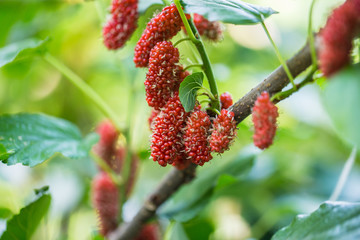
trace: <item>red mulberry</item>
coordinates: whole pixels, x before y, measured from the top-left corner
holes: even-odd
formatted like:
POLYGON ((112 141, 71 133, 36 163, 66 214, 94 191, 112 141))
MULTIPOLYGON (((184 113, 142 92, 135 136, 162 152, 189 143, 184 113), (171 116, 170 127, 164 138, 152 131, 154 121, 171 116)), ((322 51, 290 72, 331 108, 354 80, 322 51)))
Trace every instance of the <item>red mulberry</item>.
POLYGON ((159 115, 160 111, 152 109, 151 113, 148 119, 148 123, 151 131, 153 124, 153 123, 156 117, 159 115))
POLYGON ((130 37, 137 27, 138 11, 138 0, 113 0, 112 4, 112 8, 111 10, 112 16, 106 24, 103 29, 103 34, 104 42, 105 46, 109 49, 116 49, 121 48, 130 37))
POLYGON ((100 222, 100 231, 101 235, 106 236, 110 232, 116 229, 117 227, 118 202, 118 190, 117 188, 108 175, 104 171, 93 179, 93 204, 98 214, 100 222))
POLYGON ((252 120, 254 124, 255 133, 253 137, 254 145, 261 149, 267 148, 273 143, 273 139, 275 135, 277 127, 276 122, 278 115, 278 108, 270 101, 268 92, 263 92, 257 99, 252 110, 252 120))
POLYGON ((209 116, 205 112, 200 110, 195 110, 190 116, 187 120, 186 131, 184 136, 185 146, 185 150, 192 162, 201 166, 206 162, 210 161, 212 158, 211 154, 211 150, 207 138, 208 140, 209 131, 211 123, 209 116))
POLYGON ((224 109, 226 109, 230 107, 232 104, 233 106, 233 100, 231 94, 227 92, 225 92, 220 95, 221 108, 224 109))
POLYGON ((215 152, 222 153, 226 150, 228 150, 230 145, 234 139, 236 135, 236 123, 234 119, 234 113, 229 111, 225 109, 222 109, 220 115, 219 114, 213 123, 213 131, 210 138, 210 144, 211 150, 215 152))
POLYGON ((151 51, 149 61, 149 69, 146 78, 145 82, 146 98, 148 105, 156 110, 158 110, 164 106, 169 98, 174 91, 177 91, 182 80, 181 80, 183 68, 179 64, 179 53, 178 49, 173 46, 171 42, 163 41, 157 43, 155 47, 151 51))
POLYGON ((142 229, 139 235, 135 240, 158 240, 160 239, 159 232, 159 228, 157 224, 152 223, 150 224, 146 224, 142 229))
POLYGON ((220 22, 216 21, 210 21, 205 18, 201 15, 197 14, 194 14, 193 19, 195 25, 200 35, 204 36, 210 40, 217 41, 221 40, 222 38, 222 26, 220 22))
POLYGON ((352 47, 352 40, 360 31, 360 0, 348 0, 342 5, 334 10, 332 14, 329 18, 324 28, 320 32, 322 39, 322 45, 320 49, 319 56, 320 68, 324 75, 328 77, 335 73, 345 66, 350 63, 350 55, 352 47))
POLYGON ((94 152, 101 158, 110 166, 114 165, 114 159, 113 157, 116 153, 116 145, 118 137, 119 134, 114 126, 110 121, 106 120, 99 124, 96 130, 96 132, 100 135, 100 139, 98 143, 93 147, 94 152))
POLYGON ((154 123, 153 130, 151 145, 151 156, 153 160, 158 162, 162 166, 166 166, 167 164, 171 164, 181 160, 183 156, 184 149, 184 145, 182 141, 182 130, 185 126, 185 120, 188 115, 185 111, 181 103, 177 92, 176 91, 168 101, 161 112, 156 118, 154 123))
POLYGON ((143 33, 135 48, 134 62, 137 67, 147 67, 150 55, 151 50, 158 42, 165 41, 170 39, 178 33, 183 25, 181 18, 174 3, 164 8, 161 13, 152 19, 151 19, 143 33))

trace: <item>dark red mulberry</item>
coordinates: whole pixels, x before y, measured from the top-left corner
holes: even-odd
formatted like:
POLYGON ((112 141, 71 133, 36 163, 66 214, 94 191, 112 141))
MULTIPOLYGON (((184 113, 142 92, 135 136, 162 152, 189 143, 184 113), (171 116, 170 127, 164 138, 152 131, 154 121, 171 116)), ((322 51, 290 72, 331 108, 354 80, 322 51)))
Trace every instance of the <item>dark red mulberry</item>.
POLYGON ((157 43, 155 47, 151 51, 149 61, 149 69, 144 83, 146 92, 146 98, 148 105, 156 110, 160 110, 166 103, 171 96, 172 92, 178 91, 180 83, 184 79, 181 79, 182 75, 183 68, 179 64, 179 52, 177 48, 175 48, 171 42, 163 41, 157 43))
POLYGON ((165 41, 170 39, 178 33, 183 25, 181 18, 174 3, 170 5, 164 8, 161 13, 160 13, 152 19, 151 19, 143 33, 135 48, 134 61, 136 67, 147 67, 150 55, 151 50, 158 42, 165 41))
POLYGON ((103 28, 103 37, 105 46, 109 49, 116 49, 121 48, 130 37, 137 27, 138 13, 138 0, 113 0, 112 4, 112 8, 111 10, 112 16, 103 28))
POLYGON ((156 118, 153 127, 153 131, 151 143, 151 156, 155 162, 156 161, 162 166, 175 163, 183 158, 183 154, 185 150, 184 145, 182 139, 183 132, 182 130, 185 126, 185 120, 188 115, 185 111, 181 103, 177 92, 176 91, 168 101, 160 113, 156 118))
POLYGON ((230 145, 236 136, 236 122, 234 119, 234 113, 229 111, 225 109, 222 109, 221 112, 213 122, 213 131, 210 138, 210 144, 211 150, 215 152, 222 153, 226 150, 228 150, 230 145))
POLYGON ((329 17, 325 26, 320 32, 322 39, 322 43, 320 47, 319 56, 320 68, 324 75, 328 77, 335 73, 345 66, 350 63, 351 58, 352 40, 360 31, 360 0, 347 0, 345 3, 333 11, 332 15, 329 17))
POLYGON ((273 139, 275 135, 277 127, 276 122, 278 115, 278 109, 270 100, 268 92, 263 92, 257 99, 252 110, 252 120, 254 124, 255 133, 253 134, 254 145, 261 149, 267 148, 273 143, 273 139))
POLYGON ((116 229, 117 227, 118 201, 118 190, 116 186, 111 179, 105 172, 102 172, 94 178, 93 183, 93 205, 96 210, 99 217, 100 223, 100 232, 102 236, 106 236, 110 232, 116 229))
POLYGON ((193 16, 193 20, 196 27, 198 31, 201 36, 204 36, 210 40, 214 41, 218 41, 222 39, 223 38, 222 33, 223 29, 221 23, 217 21, 210 21, 202 16, 203 15, 197 14, 195 13, 193 16))
POLYGON ((134 239, 136 240, 159 240, 160 238, 159 229, 158 225, 154 223, 149 223, 151 224, 146 224, 142 229, 139 236, 136 236, 138 237, 134 239))
POLYGON ((232 104, 233 106, 233 100, 231 94, 227 92, 225 92, 220 95, 221 108, 224 109, 226 109, 230 107, 232 104))
POLYGON ((184 135, 185 150, 188 156, 192 162, 201 166, 206 162, 210 161, 212 159, 210 146, 208 142, 209 131, 211 124, 210 119, 206 112, 199 110, 195 110, 188 118, 186 122, 186 131, 184 135))

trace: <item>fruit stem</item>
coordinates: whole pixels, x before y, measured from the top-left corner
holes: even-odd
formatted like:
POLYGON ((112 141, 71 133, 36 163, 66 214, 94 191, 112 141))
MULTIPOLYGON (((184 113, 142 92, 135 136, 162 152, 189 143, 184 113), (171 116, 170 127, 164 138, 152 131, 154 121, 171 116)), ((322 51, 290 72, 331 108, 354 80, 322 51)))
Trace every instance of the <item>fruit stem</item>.
POLYGON ((307 75, 305 79, 298 84, 296 84, 296 88, 294 88, 294 87, 288 90, 281 92, 279 92, 275 94, 271 97, 271 101, 280 101, 288 97, 299 90, 306 85, 313 82, 314 81, 314 77, 313 76, 317 69, 311 68, 311 70, 309 74, 307 75))
POLYGON ((191 41, 191 38, 189 37, 185 37, 187 38, 183 38, 177 41, 174 45, 175 48, 178 44, 179 44, 184 41, 191 41))
POLYGON ((75 73, 69 68, 59 60, 53 56, 49 53, 47 53, 42 57, 50 64, 54 67, 60 72, 76 87, 92 101, 99 109, 103 114, 109 118, 116 128, 120 133, 120 138, 125 138, 122 133, 121 123, 117 120, 118 118, 115 113, 99 95, 82 79, 75 73))
POLYGON ((313 11, 316 0, 312 0, 311 5, 309 11, 308 29, 308 35, 310 50, 311 50, 312 64, 313 68, 317 68, 317 57, 316 53, 314 36, 313 32, 312 19, 313 11))
POLYGON ((184 72, 185 71, 190 68, 195 67, 203 68, 203 64, 192 64, 187 66, 184 68, 184 72))
POLYGON ((174 0, 174 2, 182 19, 184 25, 188 35, 193 43, 197 49, 199 53, 203 63, 203 70, 208 80, 209 86, 210 86, 210 90, 215 99, 211 101, 212 108, 217 109, 219 112, 220 110, 220 102, 217 85, 215 79, 214 75, 209 58, 206 51, 202 40, 194 24, 191 19, 187 20, 179 0, 174 0))
POLYGON ((123 179, 119 175, 115 173, 103 159, 98 156, 92 151, 90 153, 95 163, 104 171, 109 175, 114 184, 118 187, 122 186, 123 184, 123 179))
POLYGON ((263 18, 261 22, 261 24, 266 34, 274 49, 278 59, 279 60, 281 65, 283 66, 284 70, 288 77, 291 83, 295 89, 296 91, 296 84, 294 83, 294 79, 286 63, 281 55, 279 50, 272 38, 266 26, 263 18))

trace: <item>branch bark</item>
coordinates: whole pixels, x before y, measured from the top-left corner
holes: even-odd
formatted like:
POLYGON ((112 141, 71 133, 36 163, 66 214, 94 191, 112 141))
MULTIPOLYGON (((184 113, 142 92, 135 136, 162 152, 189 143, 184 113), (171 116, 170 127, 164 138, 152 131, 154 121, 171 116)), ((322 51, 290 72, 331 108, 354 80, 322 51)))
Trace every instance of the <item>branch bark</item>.
MULTIPOLYGON (((191 181, 195 176, 196 165, 192 164, 187 169, 180 171, 174 168, 170 172, 162 181, 154 192, 150 196, 136 215, 131 222, 122 225, 109 236, 109 240, 130 240, 136 237, 145 223, 154 216, 158 207, 170 197, 173 193, 177 191, 180 186, 191 181)), ((250 91, 243 97, 230 107, 230 110, 234 112, 237 123, 239 123, 251 114, 251 110, 257 98, 261 92, 266 91, 271 95, 272 95, 282 90, 285 86, 289 84, 289 80, 283 68, 280 66, 274 71, 262 82, 250 91)), ((309 45, 307 43, 303 48, 290 59, 287 62, 288 67, 293 76, 296 77, 310 66, 312 62, 309 45)))

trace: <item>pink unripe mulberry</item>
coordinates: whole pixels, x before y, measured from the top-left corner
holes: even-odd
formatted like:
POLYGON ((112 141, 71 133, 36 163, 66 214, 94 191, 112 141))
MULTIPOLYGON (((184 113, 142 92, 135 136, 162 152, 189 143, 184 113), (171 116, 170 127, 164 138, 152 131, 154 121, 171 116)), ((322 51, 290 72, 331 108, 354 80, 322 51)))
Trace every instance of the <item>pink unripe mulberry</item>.
POLYGON ((166 103, 171 96, 173 92, 178 91, 180 83, 184 79, 181 79, 182 75, 183 68, 179 64, 179 52, 177 48, 175 48, 171 42, 163 41, 157 43, 155 47, 151 51, 149 61, 149 69, 144 83, 146 92, 146 100, 149 106, 154 108, 156 110, 160 110, 166 103))
POLYGON ((325 26, 320 32, 321 38, 321 43, 319 53, 319 62, 321 71, 328 77, 335 73, 345 66, 350 63, 351 57, 352 41, 355 36, 360 33, 360 0, 347 0, 344 4, 334 10, 330 17, 329 17, 325 26))
POLYGON ((112 15, 108 22, 107 22, 103 28, 103 37, 105 46, 109 49, 113 49, 114 50, 122 47, 125 43, 131 36, 137 27, 138 13, 138 0, 112 0, 112 7, 111 11, 112 15))
POLYGON ((227 92, 225 92, 220 95, 221 108, 224 109, 226 109, 230 107, 232 104, 233 106, 233 100, 231 94, 227 92))
POLYGON ((153 131, 151 143, 151 156, 155 162, 156 161, 162 166, 175 163, 183 158, 184 149, 184 145, 182 139, 182 130, 185 126, 185 120, 188 115, 185 111, 179 99, 178 92, 175 92, 171 98, 168 101, 158 116, 157 116, 153 125, 153 131))
POLYGON ((223 31, 221 23, 217 21, 210 21, 202 16, 203 15, 197 14, 195 13, 193 16, 193 20, 196 27, 200 35, 204 36, 210 40, 214 41, 218 41, 222 39, 222 31, 223 31))
POLYGON ((254 145, 261 149, 267 148, 273 143, 273 139, 275 135, 277 127, 276 122, 278 115, 278 109, 270 100, 268 92, 262 92, 260 96, 257 99, 252 110, 252 120, 254 124, 255 131, 253 137, 254 145))
POLYGON ((94 178, 92 187, 93 195, 93 205, 96 210, 99 217, 100 225, 100 232, 102 236, 106 236, 110 232, 116 229, 117 227, 118 201, 118 191, 116 186, 111 179, 105 172, 102 172, 94 178))
POLYGON ((220 114, 216 118, 213 122, 213 131, 210 138, 210 144, 211 150, 215 152, 222 153, 226 150, 228 150, 230 145, 233 141, 236 136, 236 122, 234 118, 234 113, 225 109, 222 109, 220 114))
POLYGON ((151 19, 138 42, 135 48, 134 58, 134 62, 137 67, 147 67, 150 55, 151 50, 158 42, 165 41, 170 39, 178 33, 183 25, 181 18, 174 3, 164 8, 158 15, 151 19))
POLYGON ((211 124, 210 119, 206 112, 199 110, 194 111, 188 118, 186 122, 186 131, 184 135, 185 149, 186 153, 192 162, 201 166, 206 162, 210 161, 212 159, 210 146, 208 142, 209 131, 211 124))

